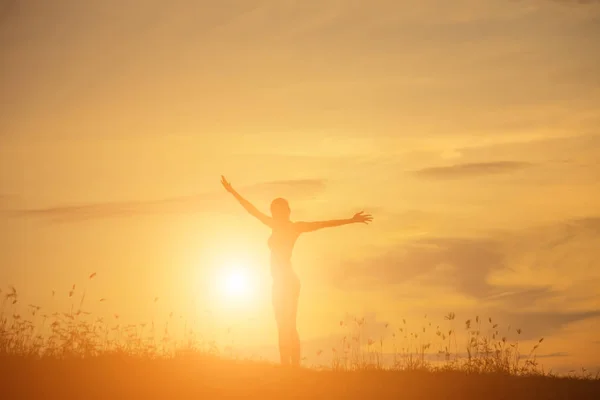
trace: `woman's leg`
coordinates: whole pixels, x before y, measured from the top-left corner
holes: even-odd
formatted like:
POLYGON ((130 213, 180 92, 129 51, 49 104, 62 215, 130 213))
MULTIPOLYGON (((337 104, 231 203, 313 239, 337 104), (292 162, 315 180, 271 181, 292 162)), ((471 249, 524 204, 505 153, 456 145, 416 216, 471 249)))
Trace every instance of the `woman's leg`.
POLYGON ((290 339, 291 343, 290 348, 290 354, 291 364, 294 366, 299 366, 301 358, 301 348, 299 336, 297 329, 294 328, 290 333, 290 339))
POLYGON ((287 332, 283 326, 279 326, 279 343, 280 363, 283 365, 288 365, 291 363, 290 348, 287 332))
POLYGON ((288 316, 286 304, 285 288, 278 284, 274 284, 273 287, 272 298, 276 323, 278 331, 278 344, 280 356, 280 361, 282 365, 289 365, 291 361, 290 348, 288 316))
POLYGON ((299 366, 301 358, 301 349, 299 336, 296 323, 297 319, 297 314, 299 295, 299 288, 293 292, 293 296, 290 301, 288 312, 290 322, 289 327, 290 352, 291 364, 294 366, 299 366))
POLYGON ((296 309, 293 301, 288 301, 283 312, 281 321, 278 325, 279 335, 279 342, 280 356, 282 364, 297 366, 300 364, 300 341, 296 326, 296 322, 295 318, 296 314, 296 309))
POLYGON ((284 285, 274 285, 273 290, 273 303, 278 330, 279 347, 281 364, 286 365, 291 364, 295 366, 299 366, 301 353, 300 348, 300 342, 296 324, 297 313, 299 293, 299 284, 292 283, 284 285))

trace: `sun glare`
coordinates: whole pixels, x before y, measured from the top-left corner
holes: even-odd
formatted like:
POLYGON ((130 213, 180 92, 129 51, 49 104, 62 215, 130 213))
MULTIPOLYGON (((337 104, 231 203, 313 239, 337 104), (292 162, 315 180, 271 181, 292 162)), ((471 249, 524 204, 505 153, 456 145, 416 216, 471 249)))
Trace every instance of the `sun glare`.
POLYGON ((251 300, 254 296, 255 283, 247 267, 242 265, 232 265, 224 268, 219 272, 217 286, 218 295, 225 302, 238 301, 246 302, 251 300))
POLYGON ((229 271, 222 276, 222 282, 221 282, 223 294, 229 297, 242 297, 248 294, 249 290, 249 280, 247 275, 244 270, 240 269, 229 271))

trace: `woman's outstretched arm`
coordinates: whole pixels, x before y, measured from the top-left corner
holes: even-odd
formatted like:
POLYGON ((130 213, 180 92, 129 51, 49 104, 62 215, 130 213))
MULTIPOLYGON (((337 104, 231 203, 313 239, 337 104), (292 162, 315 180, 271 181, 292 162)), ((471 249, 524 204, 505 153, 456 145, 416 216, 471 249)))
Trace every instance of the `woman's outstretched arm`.
POLYGON ((250 214, 261 221, 264 224, 270 227, 272 226, 272 218, 258 210, 256 207, 238 193, 226 179, 223 175, 221 182, 224 188, 235 197, 245 210, 250 214))
POLYGON ((372 221, 373 217, 369 214, 365 214, 362 210, 361 212, 357 213, 351 218, 347 219, 331 220, 326 221, 304 222, 296 222, 297 229, 301 232, 310 232, 325 228, 342 226, 354 223, 363 223, 367 224, 372 221))

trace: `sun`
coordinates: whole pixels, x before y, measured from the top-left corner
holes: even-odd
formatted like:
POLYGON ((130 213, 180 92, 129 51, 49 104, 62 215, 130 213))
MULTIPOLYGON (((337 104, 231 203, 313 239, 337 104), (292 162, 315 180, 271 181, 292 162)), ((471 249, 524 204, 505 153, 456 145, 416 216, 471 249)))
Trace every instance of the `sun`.
POLYGON ((246 320, 253 315, 260 314, 264 308, 268 298, 270 282, 267 278, 268 273, 251 254, 242 254, 232 255, 225 252, 216 255, 205 263, 207 267, 195 269, 197 275, 195 287, 195 293, 194 297, 198 303, 210 317, 220 320, 228 320, 233 319, 246 320))
POLYGON ((238 297, 244 297, 248 295, 250 291, 250 283, 248 275, 246 271, 240 268, 236 268, 223 273, 220 284, 223 295, 229 298, 238 297))
POLYGON ((216 289, 218 296, 222 301, 229 303, 240 303, 251 301, 255 295, 256 283, 248 267, 242 264, 237 263, 228 265, 219 270, 216 281, 215 289, 216 289))

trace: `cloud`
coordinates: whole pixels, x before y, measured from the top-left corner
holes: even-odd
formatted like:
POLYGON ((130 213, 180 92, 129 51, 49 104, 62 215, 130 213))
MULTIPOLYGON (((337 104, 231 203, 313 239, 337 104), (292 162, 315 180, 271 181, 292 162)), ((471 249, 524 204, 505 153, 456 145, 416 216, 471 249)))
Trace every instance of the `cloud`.
POLYGON ((580 228, 588 230, 597 234, 600 234, 600 217, 588 217, 586 218, 578 218, 571 221, 568 225, 571 229, 575 229, 580 228))
POLYGON ((86 220, 134 216, 148 214, 179 213, 200 212, 209 205, 218 206, 218 201, 220 196, 206 194, 208 195, 186 196, 147 201, 111 202, 104 202, 57 206, 40 208, 16 210, 13 214, 17 216, 28 217, 39 217, 46 218, 52 222, 56 223, 77 222, 86 220))
POLYGON ((493 321, 499 323, 500 327, 504 329, 510 325, 513 337, 515 329, 521 329, 522 333, 519 335, 519 339, 526 340, 536 340, 554 334, 564 327, 572 323, 598 317, 600 316, 600 310, 593 310, 582 312, 504 312, 501 310, 493 310, 494 314, 493 321))
POLYGON ((554 353, 542 354, 538 354, 537 353, 536 358, 549 358, 566 357, 570 356, 570 354, 566 352, 552 352, 554 353))
POLYGON ((15 13, 18 9, 19 4, 18 4, 17 0, 2 0, 0 3, 0 21, 1 23, 4 18, 8 18, 12 15, 11 14, 15 13))
POLYGON ((327 180, 317 179, 298 179, 294 180, 282 180, 272 181, 256 184, 243 189, 258 194, 277 196, 292 196, 297 197, 307 195, 311 195, 323 191, 326 187, 327 180))
POLYGON ((593 4, 600 4, 600 0, 551 0, 557 3, 576 4, 586 5, 593 4))
POLYGON ((520 170, 532 166, 532 163, 512 161, 500 161, 497 162, 465 163, 442 167, 432 167, 420 169, 412 172, 417 176, 429 179, 453 179, 474 177, 478 176, 495 174, 508 173, 520 170))
MULTIPOLYGON (((233 203, 225 202, 226 192, 208 192, 196 195, 174 197, 155 200, 115 202, 104 202, 15 210, 12 215, 23 217, 38 217, 45 218, 54 223, 76 222, 95 219, 131 217, 141 215, 156 214, 214 212, 226 212, 233 203)), ((279 195, 293 196, 295 199, 314 195, 325 188, 326 184, 324 180, 312 179, 300 179, 298 180, 272 181, 249 185, 239 189, 243 196, 265 197, 279 195)))
POLYGON ((376 287, 387 284, 398 283, 405 283, 418 280, 420 284, 432 286, 440 284, 453 286, 466 293, 478 296, 483 296, 489 293, 490 287, 486 282, 486 278, 491 269, 503 267, 503 257, 500 251, 499 243, 491 239, 463 238, 451 238, 440 237, 417 239, 384 254, 359 263, 348 263, 334 279, 342 285, 346 285, 346 278, 367 277, 371 278, 369 286, 376 287))
POLYGON ((522 310, 541 300, 553 297, 559 293, 550 286, 534 287, 524 287, 522 286, 506 287, 499 288, 495 290, 491 289, 494 286, 488 285, 489 290, 494 293, 488 295, 483 299, 487 302, 499 304, 508 309, 522 310))
POLYGON ((0 193, 0 213, 4 213, 9 206, 16 203, 18 201, 18 197, 14 195, 8 194, 4 194, 0 193))
POLYGON ((600 275, 594 267, 597 259, 600 246, 600 218, 594 217, 572 219, 562 222, 515 232, 503 235, 499 235, 498 240, 502 241, 506 268, 492 271, 487 280, 492 285, 498 287, 523 286, 550 286, 564 291, 573 290, 569 295, 572 301, 576 297, 583 301, 582 296, 590 293, 586 286, 600 280, 600 275), (575 290, 577 284, 582 290, 575 290))
POLYGON ((600 247, 600 217, 588 217, 512 232, 499 232, 483 237, 460 238, 456 237, 422 237, 409 240, 405 239, 387 251, 360 261, 349 261, 331 272, 330 279, 332 285, 348 290, 396 290, 399 296, 414 302, 425 301, 432 307, 440 307, 442 303, 436 303, 436 298, 446 298, 457 296, 462 299, 461 308, 476 303, 495 309, 524 313, 545 312, 582 312, 595 311, 598 297, 595 287, 600 280, 600 276, 593 267, 600 247))

